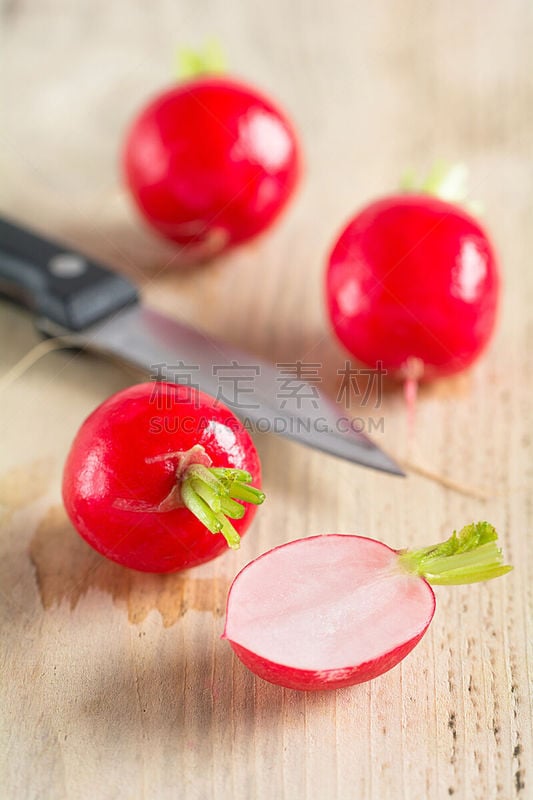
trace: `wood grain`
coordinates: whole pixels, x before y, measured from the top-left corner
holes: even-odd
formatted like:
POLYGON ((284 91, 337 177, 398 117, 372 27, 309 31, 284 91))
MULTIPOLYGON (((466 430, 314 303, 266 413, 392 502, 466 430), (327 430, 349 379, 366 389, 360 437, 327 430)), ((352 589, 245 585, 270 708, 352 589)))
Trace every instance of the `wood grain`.
MULTIPOLYGON (((473 189, 501 254, 506 286, 498 334, 487 356, 468 376, 422 393, 417 414, 415 447, 409 443, 402 396, 390 391, 380 408, 363 411, 385 422, 375 441, 403 457, 417 458, 445 475, 486 489, 487 502, 465 497, 415 475, 403 481, 361 469, 272 436, 258 436, 268 497, 240 551, 184 575, 159 578, 129 573, 103 561, 76 538, 61 509, 59 486, 62 461, 78 425, 97 403, 132 380, 130 373, 95 357, 53 352, 0 394, 0 580, 2 607, 2 796, 24 800, 116 798, 374 800, 533 798, 531 557, 532 503, 533 290, 531 213, 533 200, 533 11, 528 0, 428 4, 417 0, 272 2, 100 0, 21 2, 2 3, 2 123, 0 127, 0 210, 110 261, 142 283, 147 301, 275 361, 321 361, 324 388, 334 395, 345 356, 328 333, 320 292, 325 254, 342 223, 362 202, 393 187, 407 166, 423 170, 437 157, 468 162, 473 189), (225 591, 238 568, 269 547, 299 536, 323 532, 358 532, 384 539, 393 546, 421 545, 477 517, 497 524, 514 573, 492 584, 438 591, 438 611, 426 638, 400 666, 374 682, 334 693, 301 694, 262 683, 245 670, 221 639, 225 591), (116 158, 126 123, 145 98, 168 81, 176 41, 199 43, 212 32, 224 42, 235 71, 271 91, 291 112, 304 140, 308 173, 297 200, 273 233, 205 268, 182 269, 173 249, 147 232, 135 217, 120 189, 116 158)), ((5 372, 38 341, 26 314, 0 304, 0 372, 5 372)))

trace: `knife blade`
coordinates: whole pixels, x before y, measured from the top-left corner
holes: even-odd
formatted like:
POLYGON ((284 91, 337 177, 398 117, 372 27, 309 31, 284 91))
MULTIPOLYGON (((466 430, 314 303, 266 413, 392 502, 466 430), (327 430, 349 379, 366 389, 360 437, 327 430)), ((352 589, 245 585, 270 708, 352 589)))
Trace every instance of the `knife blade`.
POLYGON ((43 237, 10 221, 0 218, 0 291, 33 311, 37 319, 37 327, 45 335, 64 336, 81 347, 111 354, 152 373, 152 377, 192 384, 223 401, 253 431, 272 432, 355 463, 400 476, 405 475, 397 463, 351 423, 316 386, 299 381, 312 408, 290 410, 279 396, 280 371, 274 365, 144 306, 136 288, 129 280, 67 246, 43 237), (251 372, 244 402, 221 391, 222 370, 238 370, 251 372), (162 374, 153 374, 156 367, 162 374))

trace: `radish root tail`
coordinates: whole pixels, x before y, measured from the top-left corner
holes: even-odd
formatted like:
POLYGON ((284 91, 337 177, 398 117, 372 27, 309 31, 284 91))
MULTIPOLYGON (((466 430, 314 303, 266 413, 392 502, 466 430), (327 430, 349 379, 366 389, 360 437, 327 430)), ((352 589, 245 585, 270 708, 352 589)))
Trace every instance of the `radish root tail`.
POLYGON ((15 381, 21 377, 36 363, 42 358, 51 352, 63 349, 69 349, 80 344, 75 345, 75 340, 65 336, 61 336, 44 340, 39 343, 30 350, 4 374, 0 378, 0 393, 4 391, 12 385, 15 381))

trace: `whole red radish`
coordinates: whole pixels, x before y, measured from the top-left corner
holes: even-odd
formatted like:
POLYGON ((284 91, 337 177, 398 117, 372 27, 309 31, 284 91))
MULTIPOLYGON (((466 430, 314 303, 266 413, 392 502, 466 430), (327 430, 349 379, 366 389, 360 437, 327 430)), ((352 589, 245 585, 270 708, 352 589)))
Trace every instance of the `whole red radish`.
POLYGON ((300 152, 296 134, 290 121, 274 102, 251 86, 223 74, 213 74, 209 58, 196 57, 187 79, 155 97, 134 120, 125 142, 123 160, 126 181, 137 206, 147 221, 162 235, 187 248, 187 252, 197 258, 208 257, 254 237, 270 226, 285 207, 297 184, 300 173, 300 152))
POLYGON ((63 497, 66 510, 75 528, 90 545, 110 559, 133 569, 161 573, 173 572, 208 561, 223 552, 228 547, 237 548, 255 513, 255 504, 263 502, 264 494, 249 484, 260 485, 260 461, 250 436, 230 410, 219 402, 192 387, 160 382, 136 385, 110 397, 87 418, 76 435, 64 468, 63 497))
POLYGON ((348 535, 325 535, 296 540, 271 550, 246 566, 235 578, 228 597, 226 625, 224 635, 241 661, 259 677, 288 688, 303 690, 318 690, 344 687, 372 679, 392 668, 412 650, 427 630, 435 611, 435 597, 430 584, 451 584, 470 583, 503 575, 512 568, 503 565, 501 553, 496 545, 497 533, 490 524, 483 522, 467 526, 444 543, 415 551, 397 551, 374 539, 348 535))
MULTIPOLYGON (((374 369, 378 363, 401 379, 429 380, 454 374, 469 367, 487 346, 494 329, 498 307, 500 279, 496 255, 486 232, 477 220, 459 205, 420 192, 396 194, 371 203, 353 217, 338 238, 329 257, 326 280, 326 292, 329 315, 336 335, 354 357, 374 369)), ((437 189, 434 180, 426 188, 437 189)))

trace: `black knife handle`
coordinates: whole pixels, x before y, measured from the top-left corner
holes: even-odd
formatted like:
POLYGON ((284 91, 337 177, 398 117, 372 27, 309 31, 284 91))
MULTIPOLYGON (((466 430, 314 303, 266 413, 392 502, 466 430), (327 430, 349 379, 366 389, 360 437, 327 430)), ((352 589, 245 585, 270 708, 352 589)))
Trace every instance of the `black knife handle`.
POLYGON ((130 281, 67 246, 44 238, 0 217, 0 292, 21 303, 36 313, 69 330, 80 331, 138 299, 137 289, 130 281))

